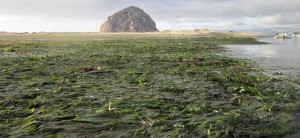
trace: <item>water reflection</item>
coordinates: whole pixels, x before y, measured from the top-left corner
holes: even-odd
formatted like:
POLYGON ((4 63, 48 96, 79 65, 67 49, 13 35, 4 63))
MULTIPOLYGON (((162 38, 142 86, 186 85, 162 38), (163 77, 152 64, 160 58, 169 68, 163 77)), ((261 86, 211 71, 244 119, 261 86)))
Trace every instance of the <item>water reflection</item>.
POLYGON ((266 41, 266 42, 285 45, 292 46, 300 46, 300 37, 296 37, 287 39, 277 39, 270 37, 267 37, 259 39, 262 41, 266 41))
POLYGON ((296 76, 300 75, 300 38, 296 37, 288 39, 276 39, 272 37, 263 37, 265 38, 260 38, 259 41, 264 42, 270 43, 271 44, 259 45, 235 45, 225 46, 230 49, 231 52, 224 53, 227 55, 240 58, 251 59, 256 62, 257 62, 260 67, 268 71, 273 72, 278 71, 282 71, 286 73, 291 75, 296 76))

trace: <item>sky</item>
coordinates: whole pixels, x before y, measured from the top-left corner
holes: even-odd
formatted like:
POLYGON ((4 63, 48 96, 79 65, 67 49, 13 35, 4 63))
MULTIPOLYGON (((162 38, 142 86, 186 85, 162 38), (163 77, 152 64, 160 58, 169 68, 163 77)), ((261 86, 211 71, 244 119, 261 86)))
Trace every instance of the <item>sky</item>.
POLYGON ((108 16, 129 6, 136 6, 142 9, 151 16, 156 23, 157 27, 160 31, 167 30, 171 30, 175 31, 184 30, 205 29, 234 31, 257 32, 271 32, 294 31, 300 31, 300 0, 150 0, 62 0, 0 0, 0 31, 13 32, 39 32, 43 31, 48 32, 99 32, 101 24, 106 21, 108 16))

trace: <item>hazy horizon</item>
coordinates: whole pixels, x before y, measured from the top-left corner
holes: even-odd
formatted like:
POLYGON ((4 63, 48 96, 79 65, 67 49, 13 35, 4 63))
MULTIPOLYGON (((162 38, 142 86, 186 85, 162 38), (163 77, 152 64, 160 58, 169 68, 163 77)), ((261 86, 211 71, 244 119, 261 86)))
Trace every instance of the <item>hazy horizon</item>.
POLYGON ((198 0, 180 1, 182 0, 166 1, 144 1, 134 0, 130 1, 116 0, 111 1, 105 0, 88 0, 84 1, 64 0, 55 0, 51 1, 41 0, 28 0, 24 1, 18 0, 1 0, 0 11, 0 31, 13 32, 39 32, 43 31, 48 32, 99 32, 101 24, 106 21, 107 17, 120 10, 129 6, 136 6, 142 9, 151 16, 156 23, 157 27, 160 31, 167 30, 177 31, 182 30, 207 29, 215 30, 236 31, 267 33, 279 32, 286 31, 291 32, 300 30, 300 9, 300 0, 292 0, 288 1, 282 0, 275 0, 277 1, 267 0, 263 1, 255 0, 250 1, 246 0, 214 0, 208 1, 198 0))

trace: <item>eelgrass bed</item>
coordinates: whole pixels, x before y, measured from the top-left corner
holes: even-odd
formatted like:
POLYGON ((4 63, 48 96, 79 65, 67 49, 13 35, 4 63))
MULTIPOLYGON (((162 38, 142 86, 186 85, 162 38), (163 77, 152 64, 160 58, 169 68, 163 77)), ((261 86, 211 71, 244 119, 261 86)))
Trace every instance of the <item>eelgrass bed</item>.
POLYGON ((255 39, 247 38, 206 37, 194 38, 149 38, 119 37, 108 40, 98 39, 98 36, 67 37, 47 35, 43 36, 27 35, 21 36, 0 36, 0 137, 120 137, 269 137, 300 136, 300 100, 299 89, 283 81, 267 76, 255 70, 251 62, 217 55, 224 49, 219 45, 232 44, 250 44, 259 43, 255 39))

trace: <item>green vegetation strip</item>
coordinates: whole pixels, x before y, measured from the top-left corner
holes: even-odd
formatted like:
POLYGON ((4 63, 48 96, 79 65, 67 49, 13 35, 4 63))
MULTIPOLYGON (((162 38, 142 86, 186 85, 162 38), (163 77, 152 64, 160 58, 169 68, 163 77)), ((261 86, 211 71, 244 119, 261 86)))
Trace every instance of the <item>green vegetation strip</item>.
POLYGON ((248 61, 219 56, 216 54, 224 50, 218 45, 233 44, 251 44, 258 43, 255 39, 210 37, 196 38, 115 38, 111 40, 99 40, 86 37, 77 40, 78 35, 75 40, 52 38, 48 39, 8 38, 1 38, 0 51, 0 137, 123 137, 240 137, 270 137, 299 136, 300 124, 299 89, 283 81, 266 76, 260 72, 252 69, 252 64, 248 61))

